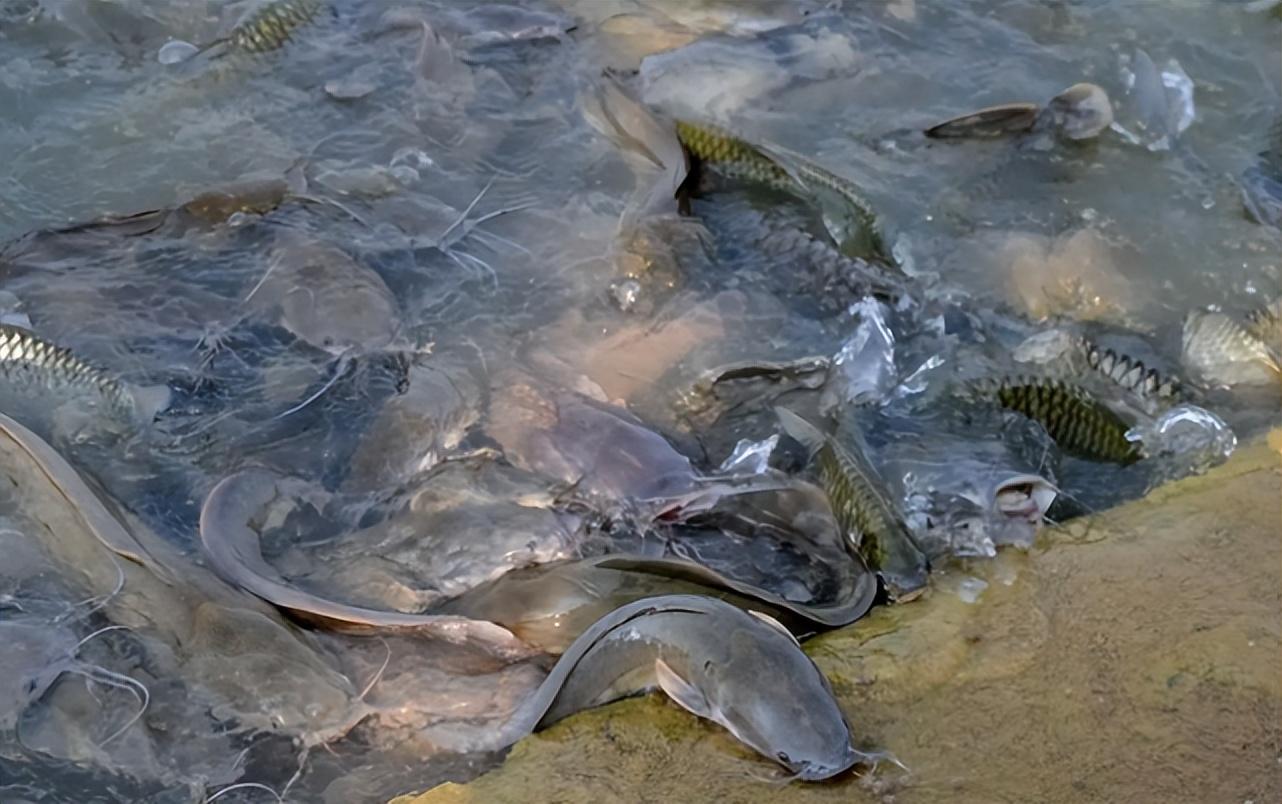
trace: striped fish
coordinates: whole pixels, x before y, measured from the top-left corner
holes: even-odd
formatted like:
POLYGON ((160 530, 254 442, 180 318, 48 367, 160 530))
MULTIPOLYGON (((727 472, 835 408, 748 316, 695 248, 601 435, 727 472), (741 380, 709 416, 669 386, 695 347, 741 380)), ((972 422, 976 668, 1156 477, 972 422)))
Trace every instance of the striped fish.
POLYGON ((1126 439, 1128 425, 1115 413, 1080 387, 1054 378, 1013 376, 999 379, 987 379, 972 382, 969 391, 977 397, 990 400, 1005 408, 1022 414, 1040 423, 1064 453, 1088 460, 1113 462, 1126 465, 1142 458, 1141 446, 1126 439))
POLYGON ((68 349, 53 344, 20 327, 0 324, 0 398, 6 405, 14 402, 41 405, 51 394, 55 403, 69 396, 86 398, 90 406, 97 407, 109 415, 132 421, 149 421, 168 401, 168 388, 131 388, 107 372, 81 359, 68 349))
POLYGON ((260 7, 248 14, 232 31, 226 39, 232 48, 249 53, 265 53, 279 49, 289 42, 293 34, 300 28, 312 21, 325 6, 324 0, 276 0, 260 7))
POLYGON ((782 408, 776 408, 776 413, 786 433, 807 449, 817 467, 821 482, 839 525, 870 567, 874 568, 882 579, 888 594, 893 600, 906 601, 920 594, 928 580, 929 565, 885 489, 881 477, 863 455, 845 448, 794 413, 782 408))
POLYGON ((1256 310, 1250 313, 1247 318, 1247 331, 1261 342, 1270 353, 1276 365, 1282 366, 1282 296, 1267 306, 1256 310))
POLYGON ((876 257, 890 263, 895 262, 887 247, 873 208, 854 184, 801 155, 777 145, 762 143, 752 143, 716 126, 677 120, 676 125, 678 138, 693 159, 728 178, 754 183, 791 194, 816 205, 824 216, 825 226, 846 251, 863 256, 876 257))
POLYGON ((1083 348, 1088 366, 1113 383, 1143 402, 1150 412, 1171 406, 1184 398, 1183 388, 1178 380, 1170 377, 1164 377, 1155 369, 1147 368, 1143 362, 1109 348, 1102 348, 1088 339, 1083 339, 1083 348))

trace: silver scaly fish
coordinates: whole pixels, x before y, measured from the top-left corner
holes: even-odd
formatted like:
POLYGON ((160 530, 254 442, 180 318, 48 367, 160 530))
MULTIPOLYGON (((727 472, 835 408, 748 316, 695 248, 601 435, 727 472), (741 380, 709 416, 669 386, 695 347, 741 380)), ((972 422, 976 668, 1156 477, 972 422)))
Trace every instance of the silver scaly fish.
POLYGON ((88 406, 100 408, 109 415, 133 422, 149 421, 168 404, 169 391, 164 386, 144 388, 130 387, 107 372, 83 360, 67 349, 51 343, 20 327, 0 323, 0 404, 9 405, 26 403, 41 406, 50 395, 56 400, 70 396, 82 397, 88 406))

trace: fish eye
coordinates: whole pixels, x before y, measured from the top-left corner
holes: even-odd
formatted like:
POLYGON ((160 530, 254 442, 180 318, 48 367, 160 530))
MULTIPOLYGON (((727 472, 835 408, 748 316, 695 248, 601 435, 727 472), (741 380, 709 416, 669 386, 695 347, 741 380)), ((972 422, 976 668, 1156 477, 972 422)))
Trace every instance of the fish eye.
POLYGON ((785 752, 781 751, 776 754, 776 758, 782 763, 786 765, 791 763, 789 755, 785 752))
POLYGON ((705 673, 709 673, 713 672, 714 668, 714 663, 710 660, 706 660, 703 664, 703 669, 705 673))

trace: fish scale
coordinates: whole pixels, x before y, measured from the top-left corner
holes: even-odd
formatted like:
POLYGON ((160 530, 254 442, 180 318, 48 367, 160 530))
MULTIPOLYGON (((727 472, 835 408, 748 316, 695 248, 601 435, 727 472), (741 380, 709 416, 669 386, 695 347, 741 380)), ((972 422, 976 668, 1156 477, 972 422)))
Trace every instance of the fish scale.
POLYGON ((228 38, 233 47, 251 53, 264 53, 279 49, 287 44, 295 31, 313 20, 326 4, 321 0, 279 0, 257 10, 235 27, 228 38))
POLYGON ((1088 365, 1116 384, 1145 401, 1171 404, 1184 398, 1181 382, 1171 377, 1164 377, 1155 369, 1146 367, 1142 361, 1108 348, 1102 349, 1096 344, 1086 339, 1085 344, 1088 365))
POLYGON ((1129 464, 1142 457, 1139 446, 1126 439, 1127 425, 1123 420, 1084 390, 1055 379, 1016 377, 995 381, 979 381, 972 386, 981 396, 993 399, 1003 407, 1022 414, 1039 422, 1059 447, 1067 453, 1084 459, 1129 464))
POLYGON ((785 170, 780 167, 747 142, 717 127, 677 120, 676 125, 677 134, 681 143, 698 159, 715 167, 717 171, 732 178, 750 180, 778 190, 793 192, 797 189, 785 170))
POLYGON ((830 211, 834 201, 852 213, 859 232, 871 254, 892 262, 872 206, 853 183, 799 154, 775 145, 755 145, 719 127, 679 120, 676 125, 678 139, 691 155, 727 178, 752 182, 802 198, 830 211))
POLYGON ((777 414, 786 432, 809 450, 835 518, 845 535, 883 579, 891 596, 898 600, 910 600, 926 585, 929 564, 884 489, 884 481, 864 455, 850 451, 791 411, 776 409, 777 414))
POLYGON ((1247 318, 1247 329, 1249 333, 1260 341, 1270 353, 1276 363, 1282 365, 1282 296, 1267 306, 1251 312, 1247 318))
POLYGON ((0 325, 0 372, 6 385, 33 385, 55 391, 76 388, 88 390, 103 397, 113 406, 125 412, 133 412, 134 400, 120 382, 105 372, 74 355, 70 350, 43 340, 26 330, 9 325, 0 325))

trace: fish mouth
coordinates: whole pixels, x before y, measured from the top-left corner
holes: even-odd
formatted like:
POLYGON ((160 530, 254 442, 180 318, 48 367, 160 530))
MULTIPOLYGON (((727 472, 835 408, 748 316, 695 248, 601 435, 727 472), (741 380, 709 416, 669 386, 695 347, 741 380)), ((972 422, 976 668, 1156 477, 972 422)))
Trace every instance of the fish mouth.
POLYGON ((1028 474, 1012 476, 996 486, 992 499, 992 509, 1000 515, 1032 524, 1040 524, 1059 492, 1055 486, 1040 476, 1028 474))
POLYGON ((791 763, 787 766, 792 773, 794 779, 801 781, 822 781, 832 778, 848 771, 858 763, 862 757, 860 753, 848 747, 844 757, 832 763, 809 761, 791 763))

